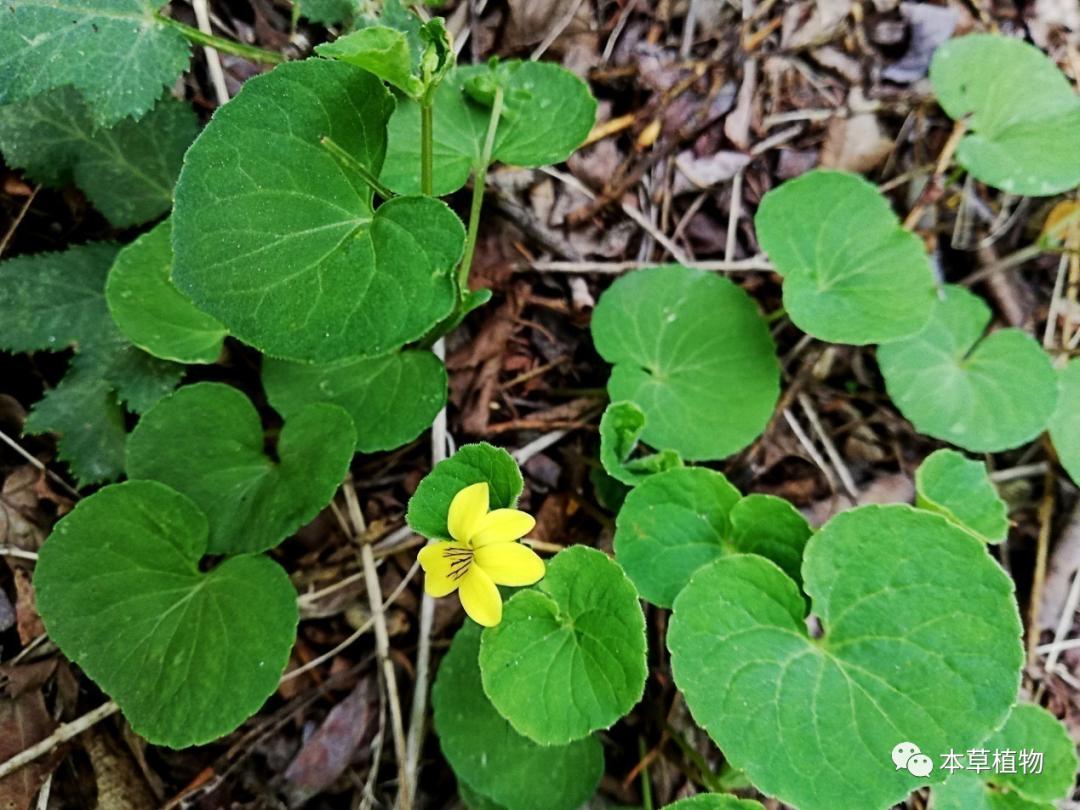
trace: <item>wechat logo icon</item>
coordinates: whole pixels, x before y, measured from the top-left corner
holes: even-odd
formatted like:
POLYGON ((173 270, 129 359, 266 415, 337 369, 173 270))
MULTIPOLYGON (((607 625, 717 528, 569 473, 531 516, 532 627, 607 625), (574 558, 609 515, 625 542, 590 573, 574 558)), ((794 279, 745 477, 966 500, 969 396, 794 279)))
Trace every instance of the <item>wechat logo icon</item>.
POLYGON ((932 771, 934 766, 931 758, 923 754, 918 746, 911 742, 901 742, 892 749, 892 759, 896 770, 905 769, 914 776, 921 778, 927 777, 932 771))

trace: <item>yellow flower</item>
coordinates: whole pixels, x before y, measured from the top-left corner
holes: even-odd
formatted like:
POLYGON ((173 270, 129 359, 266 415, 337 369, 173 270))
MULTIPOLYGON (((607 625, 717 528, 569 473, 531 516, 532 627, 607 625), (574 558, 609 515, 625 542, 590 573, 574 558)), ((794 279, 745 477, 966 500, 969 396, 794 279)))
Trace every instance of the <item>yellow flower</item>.
POLYGON ((425 592, 434 597, 443 597, 457 590, 466 613, 481 626, 495 626, 502 619, 502 601, 497 585, 524 586, 533 584, 545 575, 544 563, 531 549, 516 542, 534 528, 536 522, 529 514, 513 509, 496 509, 489 512, 489 490, 486 481, 466 487, 456 494, 449 508, 448 527, 452 540, 432 543, 421 550, 418 559, 425 573, 425 592))

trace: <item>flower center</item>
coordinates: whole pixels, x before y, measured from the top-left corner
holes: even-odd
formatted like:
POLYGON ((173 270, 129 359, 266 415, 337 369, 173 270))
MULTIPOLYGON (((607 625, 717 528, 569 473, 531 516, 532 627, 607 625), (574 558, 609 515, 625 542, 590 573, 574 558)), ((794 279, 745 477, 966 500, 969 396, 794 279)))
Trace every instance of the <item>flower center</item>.
POLYGON ((466 574, 473 561, 474 553, 471 548, 456 546, 449 546, 443 552, 443 556, 451 561, 450 572, 449 570, 448 577, 453 580, 459 580, 466 574))

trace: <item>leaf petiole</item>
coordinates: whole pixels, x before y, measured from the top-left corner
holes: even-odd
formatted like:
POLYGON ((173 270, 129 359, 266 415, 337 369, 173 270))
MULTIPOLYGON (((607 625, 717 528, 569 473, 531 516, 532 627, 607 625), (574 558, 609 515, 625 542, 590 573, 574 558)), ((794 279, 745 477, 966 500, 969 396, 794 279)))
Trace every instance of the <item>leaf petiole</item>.
POLYGON ((371 187, 374 192, 385 200, 389 200, 397 195, 380 182, 376 176, 365 166, 357 160, 344 149, 327 136, 322 136, 319 143, 344 167, 356 173, 371 187))
POLYGON ((504 91, 501 85, 496 85, 486 137, 480 161, 474 170, 472 195, 465 251, 459 270, 458 282, 460 293, 463 299, 468 293, 468 278, 475 251, 483 200, 487 170, 491 163, 497 129, 503 110, 504 91))
POLYGON ((177 20, 155 13, 155 19, 159 22, 177 30, 191 42, 205 46, 211 47, 219 51, 255 61, 271 64, 278 64, 284 62, 285 58, 282 54, 206 33, 197 28, 185 24, 177 20))

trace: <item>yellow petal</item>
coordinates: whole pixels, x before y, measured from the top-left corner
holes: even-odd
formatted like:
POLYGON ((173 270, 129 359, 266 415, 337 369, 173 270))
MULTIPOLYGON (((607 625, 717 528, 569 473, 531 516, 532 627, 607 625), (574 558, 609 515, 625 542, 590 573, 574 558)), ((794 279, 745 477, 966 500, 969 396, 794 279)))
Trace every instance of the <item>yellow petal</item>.
POLYGON ((531 549, 519 543, 496 543, 476 550, 474 567, 479 566, 496 584, 517 587, 530 585, 540 580, 545 575, 545 566, 543 560, 531 549))
POLYGON ((454 496, 448 514, 448 529, 452 538, 461 542, 467 542, 474 532, 477 524, 488 512, 489 504, 488 483, 482 482, 465 487, 454 496))
POLYGON ((473 548, 477 548, 494 543, 504 543, 513 541, 523 537, 535 527, 535 521, 533 517, 524 512, 513 509, 496 509, 486 514, 476 525, 469 539, 473 548))
POLYGON ((500 594, 494 582, 480 567, 474 564, 460 581, 460 600, 467 614, 480 625, 487 627, 496 626, 502 619, 502 603, 500 594))
POLYGON ((426 546, 418 553, 418 560, 425 573, 424 585, 426 593, 435 598, 446 596, 457 589, 462 579, 460 575, 463 562, 471 552, 468 546, 448 541, 441 541, 426 546))

